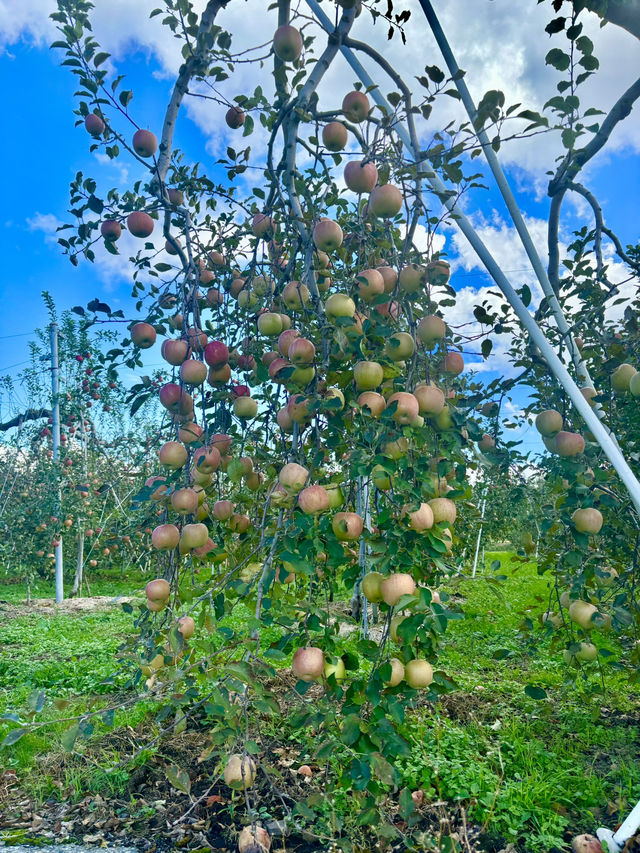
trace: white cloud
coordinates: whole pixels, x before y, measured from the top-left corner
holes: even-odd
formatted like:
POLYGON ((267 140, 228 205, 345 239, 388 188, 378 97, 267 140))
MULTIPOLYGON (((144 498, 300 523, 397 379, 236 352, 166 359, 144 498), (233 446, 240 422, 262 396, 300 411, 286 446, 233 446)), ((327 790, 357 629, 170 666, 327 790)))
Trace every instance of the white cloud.
POLYGON ((44 233, 46 243, 55 244, 58 238, 57 229, 63 224, 54 214, 42 214, 37 211, 34 216, 27 219, 27 226, 30 231, 39 231, 44 233))

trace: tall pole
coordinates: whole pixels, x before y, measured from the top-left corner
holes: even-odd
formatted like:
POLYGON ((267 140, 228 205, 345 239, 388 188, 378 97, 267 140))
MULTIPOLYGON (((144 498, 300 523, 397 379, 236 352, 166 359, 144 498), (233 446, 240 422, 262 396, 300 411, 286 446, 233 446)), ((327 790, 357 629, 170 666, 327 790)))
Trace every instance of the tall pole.
MULTIPOLYGON (((58 323, 52 323, 50 327, 50 335, 52 374, 52 421, 53 443, 53 459, 55 466, 59 464, 60 448, 60 417, 59 394, 59 369, 58 346, 58 323)), ((60 538, 54 546, 55 562, 55 597, 56 603, 61 603, 64 597, 63 588, 63 553, 62 538, 60 538)), ((59 516, 61 509, 61 496, 59 472, 57 472, 57 513, 59 516)))
MULTIPOLYGON (((429 171, 424 176, 436 195, 452 215, 458 228, 463 234, 513 309, 516 315, 545 360, 556 379, 566 392, 580 416, 591 432, 628 490, 636 511, 640 514, 640 484, 612 436, 594 412, 534 318, 463 211, 452 198, 447 188, 435 172, 429 171)), ((346 60, 362 82, 370 91, 371 98, 383 108, 388 115, 394 111, 359 60, 348 45, 341 45, 340 49, 346 60)), ((331 34, 334 28, 329 19, 316 0, 305 0, 327 33, 331 34)), ((401 123, 395 127, 396 133, 416 162, 420 162, 420 152, 414 151, 409 134, 401 123)))
POLYGON ((477 569, 479 553, 483 530, 483 523, 485 515, 487 487, 485 488, 482 500, 481 509, 481 519, 477 537, 472 573, 472 577, 475 578, 477 569))

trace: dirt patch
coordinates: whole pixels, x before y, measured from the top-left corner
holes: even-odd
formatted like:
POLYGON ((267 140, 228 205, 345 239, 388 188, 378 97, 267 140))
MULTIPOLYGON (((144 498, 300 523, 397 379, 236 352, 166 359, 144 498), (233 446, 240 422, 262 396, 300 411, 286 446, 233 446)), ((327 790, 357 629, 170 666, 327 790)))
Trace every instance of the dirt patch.
POLYGON ((69 598, 58 604, 52 599, 33 599, 29 602, 25 601, 16 603, 11 603, 0 600, 0 613, 7 618, 16 618, 31 614, 54 616, 60 614, 73 616, 96 612, 105 612, 114 608, 118 608, 124 603, 132 603, 139 599, 135 596, 94 596, 89 598, 69 598))
MULTIPOLYGON (((24 843, 36 839, 48 842, 74 841, 90 845, 132 844, 145 853, 170 849, 226 851, 237 850, 237 833, 251 821, 242 795, 230 791, 220 779, 215 759, 202 761, 202 752, 209 742, 208 729, 189 730, 162 740, 158 752, 130 771, 120 792, 109 795, 102 785, 99 792, 80 792, 68 782, 88 760, 91 764, 100 754, 66 754, 49 757, 40 762, 39 771, 52 779, 54 795, 40 804, 24 793, 16 774, 8 770, 0 779, 0 834, 6 843, 24 843), (173 766, 188 774, 189 793, 178 790, 169 782, 167 770, 173 766)), ((318 838, 291 813, 296 803, 312 793, 326 798, 323 769, 312 763, 313 777, 298 774, 301 759, 298 745, 264 741, 256 783, 250 790, 250 802, 272 837, 274 850, 285 849, 291 853, 323 853, 332 848, 331 838, 318 838)), ((452 837, 467 853, 477 853, 481 848, 478 828, 469 825, 463 808, 458 803, 426 802, 419 806, 417 829, 430 839, 442 834, 452 837)), ((129 729, 109 734, 109 746, 127 754, 142 732, 129 729)), ((397 840, 389 844, 362 830, 362 849, 393 852, 406 849, 397 840)), ((391 793, 386 810, 389 820, 402 833, 407 829, 398 812, 397 797, 391 793)))

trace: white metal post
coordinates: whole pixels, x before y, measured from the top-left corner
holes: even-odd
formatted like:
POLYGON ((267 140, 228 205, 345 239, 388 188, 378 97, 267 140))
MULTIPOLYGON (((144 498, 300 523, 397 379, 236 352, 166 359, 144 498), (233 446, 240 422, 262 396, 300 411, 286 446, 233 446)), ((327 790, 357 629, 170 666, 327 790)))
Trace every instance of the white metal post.
POLYGON ((485 487, 481 505, 481 520, 478 532, 473 565, 472 574, 472 578, 475 578, 476 574, 479 554, 483 530, 483 523, 485 515, 486 501, 486 493, 487 489, 485 487))
MULTIPOLYGON (((509 213, 549 305, 554 315, 559 331, 566 340, 568 349, 576 369, 577 376, 591 385, 591 380, 586 366, 569 328, 566 318, 549 280, 547 272, 538 253, 504 172, 485 130, 481 127, 474 127, 484 153, 509 213)), ((419 0, 422 8, 447 65, 468 115, 474 125, 477 118, 477 110, 430 0, 419 0)))
MULTIPOLYGON (((59 394, 59 369, 58 346, 58 323, 51 323, 50 330, 51 364, 52 380, 52 422, 53 444, 53 461, 58 466, 60 453, 60 417, 59 394)), ((63 586, 63 554, 62 537, 54 546, 55 562, 55 597, 56 603, 61 603, 64 597, 63 586)), ((58 471, 56 475, 58 481, 57 492, 57 515, 61 513, 61 501, 60 476, 58 471)))
MULTIPOLYGON (((599 444, 629 492, 636 511, 640 514, 640 485, 617 445, 582 394, 579 388, 498 264, 462 210, 452 199, 449 192, 439 177, 432 170, 423 174, 435 193, 452 215, 454 221, 502 292, 543 357, 557 380, 565 390, 576 409, 599 444)), ((393 111, 367 71, 348 46, 341 44, 340 49, 349 64, 366 87, 371 87, 370 96, 390 115, 393 111)), ((333 33, 333 25, 316 0, 305 0, 327 33, 333 33)), ((399 137, 416 162, 419 160, 419 152, 414 152, 409 134, 403 125, 397 124, 395 129, 399 137)))

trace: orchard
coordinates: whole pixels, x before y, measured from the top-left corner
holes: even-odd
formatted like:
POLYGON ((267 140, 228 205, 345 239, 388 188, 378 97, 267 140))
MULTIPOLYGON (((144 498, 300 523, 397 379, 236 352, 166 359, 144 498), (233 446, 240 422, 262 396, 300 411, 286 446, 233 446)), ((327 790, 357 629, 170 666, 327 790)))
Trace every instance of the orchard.
MULTIPOLYGON (((640 34, 640 12, 633 3, 546 2, 547 63, 557 86, 540 113, 492 88, 472 102, 482 83, 461 73, 429 0, 409 9, 355 0, 280 2, 261 10, 263 45, 225 28, 228 2, 169 0, 150 17, 180 40, 182 61, 163 116, 142 109, 93 33, 94 6, 85 0, 57 0, 55 52, 74 77, 74 122, 89 151, 138 175, 124 192, 77 172, 71 184, 71 212, 57 242, 76 267, 130 247, 131 310, 115 311, 96 298, 65 315, 65 378, 61 417, 66 448, 59 463, 49 460, 50 423, 35 400, 18 439, 30 454, 19 464, 2 459, 15 484, 11 515, 3 514, 2 560, 22 573, 50 574, 52 542, 64 536, 77 554, 74 594, 81 591, 87 541, 99 536, 89 567, 142 571, 144 594, 128 605, 133 629, 114 661, 131 695, 151 701, 162 733, 170 720, 201 733, 199 763, 229 806, 240 852, 275 849, 274 826, 282 825, 319 849, 469 849, 469 837, 425 824, 425 793, 412 769, 421 750, 414 724, 460 693, 464 678, 455 655, 456 625, 465 619, 464 587, 490 543, 509 542, 517 572, 507 580, 494 565, 488 585, 518 584, 517 567, 534 564, 545 591, 519 615, 517 641, 530 650, 541 644, 561 668, 563 692, 601 701, 608 677, 620 679, 633 698, 639 667, 637 579, 640 541, 637 427, 640 253, 610 229, 582 171, 626 119, 640 90, 619 91, 608 115, 581 97, 598 68, 592 21, 640 34), (502 146, 532 144, 538 134, 554 135, 558 160, 548 164, 548 263, 543 263, 500 165, 502 146), (467 215, 468 200, 495 178, 535 273, 541 297, 511 283, 467 215), (432 32, 445 58, 406 80, 368 39, 363 19, 372 17, 398 47, 432 32), (197 97, 230 141, 222 158, 197 161, 179 147, 186 105, 197 97), (495 283, 491 296, 463 312, 451 262, 454 233, 476 252, 495 283), (309 743, 293 794, 273 762, 278 729, 293 743, 309 743), (570 197, 580 198, 582 223, 562 242, 559 225, 570 197), (498 348, 510 369, 490 380, 469 353, 488 363, 498 348), (244 62, 255 66, 253 91, 234 92, 234 77, 244 62), (509 432, 528 425, 537 453, 527 455, 509 432), (330 803, 347 799, 356 819, 336 818, 330 803), (460 110, 449 122, 449 100, 460 110)), ((530 706, 548 702, 544 679, 534 668, 519 689, 530 706)), ((198 809, 209 793, 192 793, 187 768, 171 767, 169 781, 198 809)), ((64 745, 72 751, 93 734, 94 711, 72 723, 64 745)), ((38 722, 24 721, 7 736, 9 746, 38 722)), ((516 653, 498 648, 496 662, 516 653)))

